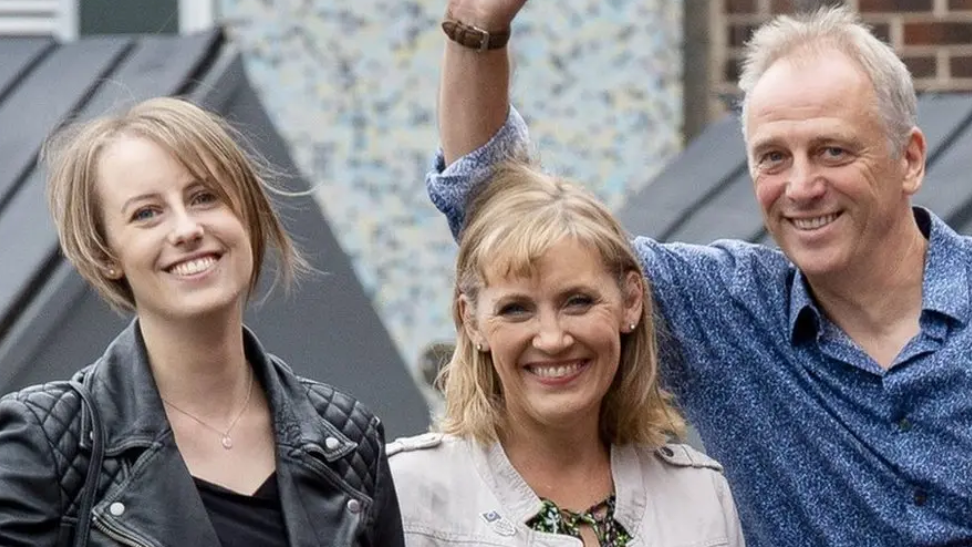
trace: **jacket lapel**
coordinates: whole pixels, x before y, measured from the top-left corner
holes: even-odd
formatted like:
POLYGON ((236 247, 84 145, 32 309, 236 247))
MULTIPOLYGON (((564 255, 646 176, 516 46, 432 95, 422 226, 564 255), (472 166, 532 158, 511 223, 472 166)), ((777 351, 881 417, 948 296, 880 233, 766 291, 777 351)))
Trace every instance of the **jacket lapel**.
POLYGON ((367 514, 371 500, 359 492, 352 490, 339 476, 332 464, 353 452, 357 445, 332 424, 320 416, 319 411, 307 396, 308 390, 285 364, 269 355, 250 331, 246 329, 244 339, 247 356, 265 388, 272 411, 277 447, 277 476, 282 511, 290 545, 294 547, 353 546, 356 542, 362 516, 367 514))
MULTIPOLYGON (((293 462, 281 466, 278 470, 278 483, 281 494, 281 507, 289 539, 289 545, 293 547, 355 546, 362 517, 368 509, 368 501, 359 495, 354 496, 335 485, 325 474, 304 462, 293 462), (349 510, 351 500, 355 500, 357 511, 349 510)), ((301 457, 298 453, 288 457, 301 457)))
MULTIPOLYGON (((108 347, 100 359, 79 374, 85 386, 92 394, 102 421, 105 452, 108 457, 132 448, 151 446, 169 427, 148 359, 147 352, 139 329, 137 320, 133 320, 108 347)), ((90 421, 86 416, 82 422, 81 445, 90 450, 90 421)))
POLYGON ((95 526, 104 533, 115 537, 119 536, 149 545, 159 542, 164 546, 185 547, 189 545, 218 545, 219 541, 209 519, 195 485, 170 435, 159 444, 143 453, 132 468, 132 474, 116 487, 110 489, 94 509, 95 526), (141 538, 152 538, 152 544, 141 538))

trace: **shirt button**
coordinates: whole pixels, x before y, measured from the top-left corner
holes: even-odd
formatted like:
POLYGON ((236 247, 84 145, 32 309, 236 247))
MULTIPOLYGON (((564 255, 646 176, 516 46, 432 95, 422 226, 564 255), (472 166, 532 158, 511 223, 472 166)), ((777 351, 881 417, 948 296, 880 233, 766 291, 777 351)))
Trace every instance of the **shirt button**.
POLYGON ((325 445, 326 449, 331 450, 335 450, 340 447, 341 443, 336 438, 332 437, 327 437, 325 440, 325 445))
POLYGON ((361 502, 355 499, 352 499, 347 502, 347 509, 352 513, 358 513, 361 509, 361 502))
POLYGON ((921 489, 916 489, 914 493, 914 504, 917 506, 923 506, 927 501, 927 492, 921 489))
POLYGON ((119 502, 113 502, 109 507, 109 512, 114 516, 120 516, 124 513, 126 508, 124 504, 119 502))
POLYGON ((902 432, 909 432, 912 428, 912 423, 906 418, 902 418, 898 423, 899 430, 902 432))

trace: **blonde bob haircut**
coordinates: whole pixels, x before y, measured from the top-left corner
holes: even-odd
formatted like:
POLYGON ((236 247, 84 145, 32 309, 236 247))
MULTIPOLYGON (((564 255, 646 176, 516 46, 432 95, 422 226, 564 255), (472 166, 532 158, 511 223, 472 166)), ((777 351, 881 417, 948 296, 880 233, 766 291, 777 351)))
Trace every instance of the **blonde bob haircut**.
POLYGON ((257 285, 267 250, 276 250, 278 262, 273 285, 280 281, 287 286, 306 265, 272 207, 258 159, 243 149, 234 138, 242 138, 223 119, 185 100, 174 98, 155 98, 140 103, 120 113, 70 125, 55 134, 46 142, 41 156, 49 168, 47 193, 49 205, 64 255, 111 306, 119 312, 136 310, 134 296, 125 279, 111 279, 106 272, 116 258, 108 245, 96 185, 99 159, 104 150, 119 139, 133 137, 148 139, 168 152, 198 180, 206 185, 228 204, 247 229, 254 258, 254 267, 250 281, 250 294, 257 285))
POLYGON ((671 436, 680 437, 685 424, 671 403, 671 396, 660 388, 652 306, 648 283, 630 245, 628 237, 614 216, 593 196, 577 185, 542 173, 532 166, 520 162, 501 165, 471 201, 465 227, 460 236, 452 311, 457 333, 457 345, 451 361, 442 369, 437 381, 445 396, 445 412, 436 427, 441 431, 471 438, 485 444, 496 441, 507 426, 502 387, 489 352, 478 351, 466 331, 459 301, 464 294, 470 306, 475 306, 480 289, 484 287, 487 272, 507 272, 514 275, 531 275, 537 262, 551 247, 568 238, 597 250, 603 259, 605 268, 615 276, 622 291, 629 273, 636 272, 644 297, 641 316, 634 331, 621 334, 621 355, 618 371, 601 405, 600 432, 603 441, 612 444, 639 443, 652 446, 664 444, 671 436))
POLYGON ((837 51, 857 63, 872 84, 877 100, 877 114, 882 118, 890 149, 898 158, 917 123, 917 100, 912 79, 906 66, 889 45, 876 38, 854 12, 845 6, 828 6, 812 12, 793 16, 780 16, 759 28, 746 43, 739 85, 744 94, 742 109, 743 132, 745 137, 748 97, 760 79, 771 66, 781 59, 799 58, 812 58, 837 51))

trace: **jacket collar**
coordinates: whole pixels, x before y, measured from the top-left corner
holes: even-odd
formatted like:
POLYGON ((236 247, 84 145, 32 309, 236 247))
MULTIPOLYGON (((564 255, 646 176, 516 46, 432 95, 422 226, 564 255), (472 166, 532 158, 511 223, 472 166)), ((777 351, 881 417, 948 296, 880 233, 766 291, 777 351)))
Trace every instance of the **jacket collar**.
MULTIPOLYGON (((474 467, 510 517, 518 523, 525 523, 536 515, 541 508, 542 502, 511 464, 501 444, 496 442, 486 447, 471 439, 464 439, 467 449, 471 454, 474 467)), ((612 445, 611 450, 611 465, 616 501, 614 519, 630 533, 638 534, 647 505, 645 479, 636 447, 632 445, 612 445)))
MULTIPOLYGON (((169 432, 170 428, 150 366, 145 344, 136 318, 110 344, 100 359, 77 374, 91 394, 101 416, 106 457, 115 455, 131 448, 151 446, 169 432)), ((356 445, 331 423, 323 419, 305 419, 320 416, 308 395, 309 391, 283 362, 266 352, 252 331, 243 326, 245 355, 267 395, 273 414, 276 442, 285 447, 310 446, 322 453, 330 461, 354 449, 356 445), (339 443, 325 442, 329 437, 337 439, 339 443)), ((86 415, 82 421, 81 445, 90 448, 90 421, 86 415)))
MULTIPOLYGON (((93 364, 79 373, 83 383, 90 393, 100 415, 106 456, 112 456, 131 448, 149 446, 169 429, 161 399, 151 371, 144 342, 136 319, 131 322, 109 345, 102 356, 93 364)), ((81 445, 90 448, 90 421, 86 417, 82 422, 81 445)))
MULTIPOLYGON (((292 448, 305 448, 323 455, 327 461, 334 461, 357 448, 357 443, 351 440, 331 421, 323 418, 318 407, 323 401, 315 401, 314 397, 324 397, 310 387, 310 382, 299 377, 280 359, 265 351, 257 338, 248 328, 244 327, 244 345, 247 358, 266 391, 273 416, 277 446, 292 448), (337 443, 328 440, 335 439, 337 443)), ((347 406, 355 402, 351 398, 329 389, 325 393, 332 397, 344 397, 345 401, 334 401, 340 406, 347 406)))

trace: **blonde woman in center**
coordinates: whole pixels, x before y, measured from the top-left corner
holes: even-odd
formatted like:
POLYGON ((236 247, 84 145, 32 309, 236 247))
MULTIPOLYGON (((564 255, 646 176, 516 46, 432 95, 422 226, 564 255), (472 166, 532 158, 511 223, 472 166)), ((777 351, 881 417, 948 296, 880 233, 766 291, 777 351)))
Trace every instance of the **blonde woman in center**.
POLYGON ((619 223, 601 203, 577 186, 542 173, 526 165, 510 163, 499 170, 470 205, 457 260, 453 308, 458 347, 439 379, 445 398, 445 412, 434 433, 396 440, 388 449, 393 477, 401 504, 407 545, 411 547, 462 545, 637 546, 740 546, 744 544, 733 500, 719 464, 686 445, 667 443, 682 434, 683 422, 659 384, 652 304, 643 272, 619 223))

